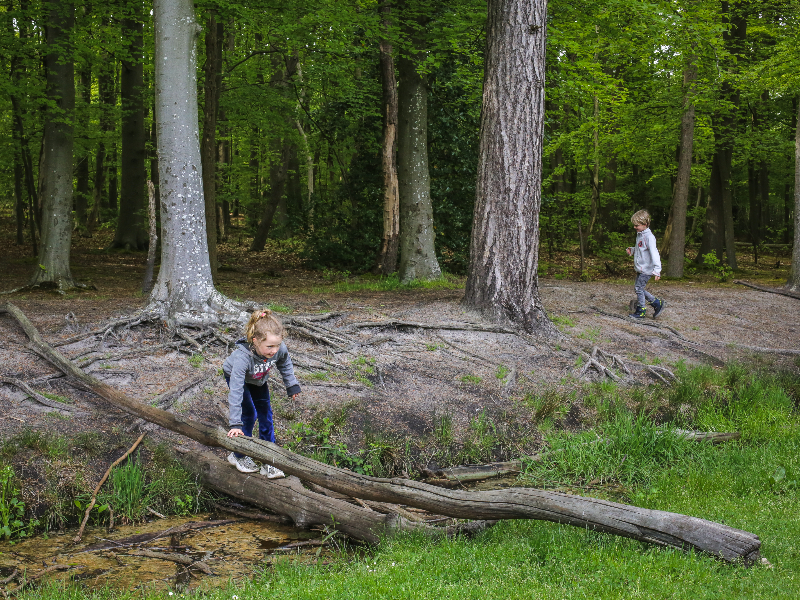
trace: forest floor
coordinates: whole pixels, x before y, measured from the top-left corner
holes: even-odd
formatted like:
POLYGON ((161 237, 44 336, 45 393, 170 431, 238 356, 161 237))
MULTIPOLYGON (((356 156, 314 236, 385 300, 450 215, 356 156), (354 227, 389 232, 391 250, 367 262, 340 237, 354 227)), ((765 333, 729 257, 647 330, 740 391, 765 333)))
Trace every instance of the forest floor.
MULTIPOLYGON (((395 282, 328 271, 321 273, 303 268, 296 240, 271 240, 264 253, 248 253, 245 239, 235 235, 222 247, 218 289, 232 297, 259 301, 288 316, 331 314, 324 326, 353 343, 342 352, 290 333, 287 340, 303 391, 295 402, 287 399, 280 381, 271 380, 278 443, 341 465, 379 475, 420 477, 423 469, 512 459, 538 451, 549 431, 581 431, 592 427, 600 410, 595 392, 608 376, 586 367, 585 358, 595 347, 622 360, 630 373, 609 362, 609 370, 631 389, 646 391, 631 397, 661 422, 675 419, 688 406, 666 400, 658 366, 676 373, 693 365, 745 364, 755 369, 800 375, 800 358, 795 354, 768 351, 800 349, 800 325, 796 317, 799 300, 719 281, 712 272, 691 272, 684 280, 651 282, 649 289, 668 303, 659 320, 636 323, 625 318, 633 293, 627 257, 588 259, 588 281, 581 281, 576 252, 557 252, 540 274, 540 292, 545 308, 562 335, 548 340, 475 330, 488 325, 462 309, 463 278, 448 276, 430 286, 403 287, 395 282), (417 323, 425 327, 380 325, 389 321, 417 323)), ((25 348, 26 336, 9 317, 0 318, 0 376, 24 381, 65 408, 37 403, 15 386, 0 385, 5 418, 0 423, 0 438, 17 449, 4 457, 14 466, 25 503, 54 530, 75 522, 78 514, 63 499, 86 496, 110 462, 144 429, 150 433, 144 462, 157 455, 159 446, 185 443, 175 435, 137 421, 92 395, 69 386, 50 365, 25 348), (54 452, 41 440, 70 439, 62 452, 54 452)), ((115 359, 116 354, 163 343, 165 332, 151 324, 100 339, 96 335, 59 348, 80 364, 83 356, 88 373, 147 403, 182 382, 192 382, 171 409, 193 417, 224 423, 227 389, 220 371, 226 348, 209 346, 199 353, 162 349, 138 356, 115 359)), ((135 311, 146 303, 139 288, 144 267, 145 253, 105 252, 111 234, 105 229, 91 238, 76 238, 72 251, 73 276, 97 289, 61 296, 44 293, 14 293, 1 298, 20 307, 50 343, 56 343, 135 311)), ((0 289, 25 285, 36 262, 28 248, 14 245, 10 219, 0 219, 0 289)), ((761 266, 752 265, 752 255, 742 253, 736 278, 777 289, 787 278, 789 256, 781 253, 761 258, 761 266)))

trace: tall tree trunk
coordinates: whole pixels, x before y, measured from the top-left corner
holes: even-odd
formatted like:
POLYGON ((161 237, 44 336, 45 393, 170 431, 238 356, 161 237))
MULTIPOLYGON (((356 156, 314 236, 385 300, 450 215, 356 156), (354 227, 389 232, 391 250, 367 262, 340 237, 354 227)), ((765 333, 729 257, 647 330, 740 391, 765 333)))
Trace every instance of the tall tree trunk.
POLYGON ((485 72, 481 120, 478 172, 468 274, 465 292, 464 305, 500 322, 508 322, 528 331, 551 332, 552 328, 546 316, 538 292, 538 250, 540 234, 538 220, 541 202, 546 22, 546 0, 489 0, 488 11, 485 72))
POLYGON ((204 91, 203 131, 201 146, 201 153, 203 168, 203 185, 206 209, 206 231, 212 276, 216 278, 217 264, 216 180, 216 157, 217 153, 216 132, 222 76, 222 49, 224 37, 224 27, 222 22, 218 22, 212 11, 207 19, 205 38, 206 61, 204 67, 204 91))
POLYGON ((146 135, 144 113, 143 42, 143 24, 141 20, 142 4, 140 0, 135 3, 134 19, 123 19, 123 27, 128 33, 128 60, 122 60, 121 82, 120 86, 122 115, 121 140, 121 174, 120 207, 116 231, 111 247, 138 250, 146 248, 149 238, 146 225, 146 173, 145 169, 146 151, 146 135))
MULTIPOLYGON (((115 121, 114 117, 115 107, 114 78, 112 69, 116 69, 114 63, 109 53, 103 53, 101 62, 98 66, 98 92, 100 104, 100 126, 102 133, 97 147, 95 159, 95 174, 93 194, 92 215, 93 224, 100 220, 100 209, 108 206, 106 191, 106 182, 108 178, 107 145, 115 127, 115 121)), ((110 22, 106 18, 105 25, 110 22)))
MULTIPOLYGON (((383 231, 381 245, 372 271, 377 274, 387 275, 396 271, 399 245, 400 223, 400 212, 396 147, 397 143, 398 101, 392 43, 385 38, 380 40, 380 66, 382 82, 383 106, 383 144, 382 148, 383 186, 383 231)), ((383 27, 389 31, 391 5, 387 2, 381 6, 380 10, 383 15, 383 27)))
POLYGON ((759 182, 760 170, 757 168, 752 159, 748 161, 748 187, 749 209, 749 227, 751 242, 755 248, 758 246, 761 240, 761 205, 759 191, 759 182))
POLYGON ((74 24, 74 5, 68 2, 52 0, 45 4, 49 22, 46 31, 47 53, 44 59, 48 99, 54 107, 47 110, 44 125, 46 168, 43 178, 42 241, 38 260, 30 284, 52 284, 63 290, 76 286, 71 274, 69 260, 71 247, 73 191, 73 130, 72 121, 75 103, 74 68, 70 45, 71 30, 74 24))
POLYGON ((724 224, 722 202, 722 188, 725 183, 721 179, 719 164, 719 158, 716 154, 712 159, 712 165, 709 184, 709 199, 705 215, 702 239, 696 260, 698 264, 702 265, 704 261, 703 256, 714 251, 718 259, 722 260, 724 253, 724 237, 723 232, 724 224))
MULTIPOLYGON (((434 242, 435 237, 429 175, 427 143, 428 129, 427 102, 427 78, 417 72, 415 61, 408 57, 399 57, 399 67, 400 83, 398 101, 398 149, 397 153, 400 214, 400 227, 399 248, 400 254, 399 275, 402 282, 437 279, 441 276, 441 270, 436 258, 434 242)), ((422 53, 421 43, 415 39, 415 52, 422 53)))
POLYGON ((292 150, 291 142, 287 139, 280 143, 279 139, 279 152, 277 152, 277 158, 270 167, 270 186, 269 197, 267 201, 257 230, 249 251, 259 252, 263 251, 271 228, 274 216, 283 195, 288 171, 288 165, 292 150))
MULTIPOLYGON (((800 108, 798 108, 795 138, 795 166, 794 189, 794 241, 792 253, 792 261, 790 273, 786 286, 791 292, 800 292, 800 108)), ((800 107, 800 101, 797 106, 800 107)))
POLYGON ((180 324, 205 324, 247 319, 245 313, 214 289, 208 256, 199 136, 196 70, 196 39, 200 29, 195 20, 195 10, 192 0, 154 0, 155 74, 155 99, 159 156, 159 170, 162 228, 161 266, 156 284, 151 294, 148 310, 161 316, 172 326, 180 324))
POLYGON ((80 125, 80 134, 84 139, 84 145, 79 147, 79 154, 77 158, 76 185, 74 202, 75 206, 76 225, 79 230, 85 230, 87 223, 87 209, 89 204, 90 190, 90 179, 88 139, 89 113, 91 101, 91 85, 92 81, 90 67, 83 68, 79 75, 82 103, 76 117, 80 125))
POLYGON ((680 154, 677 178, 675 185, 672 207, 672 228, 669 239, 668 260, 664 273, 667 277, 682 278, 683 274, 686 237, 686 223, 692 161, 695 114, 695 107, 692 99, 694 82, 697 77, 697 70, 693 56, 688 59, 688 64, 684 70, 684 87, 686 91, 684 98, 684 110, 681 123, 681 131, 680 154))
POLYGON ((14 173, 15 218, 16 226, 16 245, 24 245, 25 205, 25 201, 22 190, 23 170, 21 156, 20 145, 17 136, 16 130, 12 130, 12 135, 14 143, 13 161, 14 173))
POLYGON ((220 137, 217 141, 217 161, 221 168, 217 171, 216 186, 216 195, 222 199, 217 205, 217 224, 219 239, 223 241, 227 241, 229 233, 230 223, 230 209, 225 189, 226 187, 226 180, 229 176, 230 160, 230 156, 229 129, 227 123, 227 119, 224 110, 220 110, 219 116, 220 128, 220 137))

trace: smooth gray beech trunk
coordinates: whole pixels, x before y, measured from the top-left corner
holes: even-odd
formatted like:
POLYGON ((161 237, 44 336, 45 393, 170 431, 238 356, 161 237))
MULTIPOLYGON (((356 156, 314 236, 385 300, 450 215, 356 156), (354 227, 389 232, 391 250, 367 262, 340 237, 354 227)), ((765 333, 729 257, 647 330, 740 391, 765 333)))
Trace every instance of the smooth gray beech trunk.
POLYGON ((111 247, 133 250, 143 250, 148 244, 149 236, 146 226, 146 172, 145 168, 146 152, 146 133, 144 117, 143 40, 143 25, 141 19, 142 4, 140 0, 135 6, 135 19, 123 19, 123 26, 128 37, 128 47, 129 59, 122 61, 120 89, 122 110, 121 131, 121 178, 119 212, 116 231, 111 247))
MULTIPOLYGON (((399 245, 400 213, 397 162, 397 151, 398 97, 392 43, 387 39, 381 39, 380 44, 380 64, 383 98, 383 139, 382 156, 384 201, 383 206, 383 232, 381 246, 372 271, 377 274, 387 275, 396 272, 399 245)), ((383 15, 383 26, 388 31, 390 24, 390 6, 387 1, 379 10, 383 15)))
POLYGON ((160 271, 146 311, 161 315, 170 325, 187 324, 202 325, 246 320, 248 314, 214 289, 208 253, 199 135, 196 75, 196 41, 200 28, 195 19, 193 0, 154 0, 155 44, 155 103, 157 128, 162 229, 162 250, 160 271))
POLYGON ((470 262, 463 304, 496 321, 508 323, 530 332, 552 333, 553 329, 545 313, 539 296, 537 270, 540 233, 538 220, 541 202, 546 22, 546 0, 490 0, 488 10, 486 55, 476 196, 470 252, 470 262))
POLYGON ((427 78, 417 73, 416 64, 410 57, 400 57, 398 63, 400 80, 398 102, 398 148, 397 152, 400 216, 400 227, 399 250, 400 254, 399 277, 402 282, 437 279, 441 277, 441 270, 436 257, 434 243, 435 236, 429 176, 427 142, 428 123, 427 110, 427 78))
POLYGON ((693 93, 693 84, 697 76, 697 70, 692 56, 689 64, 684 71, 684 85, 686 92, 684 99, 684 112, 682 118, 680 155, 677 178, 675 185, 672 212, 672 227, 669 239, 669 257, 664 274, 669 277, 683 278, 685 245, 686 241, 686 222, 690 182, 695 116, 695 107, 691 97, 693 93))
POLYGON ((795 174, 794 197, 794 241, 792 253, 792 261, 790 273, 786 286, 791 291, 796 292, 800 292, 800 102, 798 102, 798 109, 795 139, 795 174))
POLYGON ((46 4, 49 25, 46 29, 47 53, 44 60, 48 99, 56 105, 46 112, 44 127, 44 144, 43 148, 44 170, 40 175, 43 192, 41 226, 41 243, 38 261, 30 283, 34 285, 43 283, 52 284, 63 290, 76 286, 71 274, 69 261, 71 244, 73 196, 73 129, 72 122, 75 103, 74 64, 71 56, 65 57, 63 52, 69 53, 70 32, 74 22, 74 4, 54 0, 46 4))

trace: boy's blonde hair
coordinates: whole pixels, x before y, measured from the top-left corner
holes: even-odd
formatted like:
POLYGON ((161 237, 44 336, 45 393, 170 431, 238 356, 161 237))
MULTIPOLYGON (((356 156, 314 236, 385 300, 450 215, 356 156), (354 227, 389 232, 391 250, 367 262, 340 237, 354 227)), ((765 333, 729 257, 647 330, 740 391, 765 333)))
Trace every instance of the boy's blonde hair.
POLYGON ((282 323, 269 308, 256 310, 252 313, 248 322, 245 328, 245 337, 249 343, 253 343, 254 339, 261 340, 266 338, 267 334, 273 334, 283 339, 285 333, 285 329, 282 323))
POLYGON ((632 224, 637 225, 644 225, 649 227, 651 220, 650 214, 645 210, 640 210, 632 215, 631 220, 632 224))

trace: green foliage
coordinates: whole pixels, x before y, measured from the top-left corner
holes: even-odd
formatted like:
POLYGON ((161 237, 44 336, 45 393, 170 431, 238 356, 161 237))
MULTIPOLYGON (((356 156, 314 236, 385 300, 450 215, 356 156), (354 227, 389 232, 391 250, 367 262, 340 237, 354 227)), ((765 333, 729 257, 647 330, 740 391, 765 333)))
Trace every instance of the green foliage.
POLYGON ((570 317, 559 315, 555 315, 551 317, 551 321, 557 326, 564 332, 566 327, 575 327, 576 321, 570 317))
POLYGON ((20 498, 20 492, 14 485, 15 472, 10 465, 0 465, 0 534, 6 540, 28 536, 33 528, 39 525, 39 520, 31 519, 26 525, 25 520, 25 504, 20 498))
POLYGON ((368 475, 372 474, 373 469, 368 452, 363 450, 350 452, 344 442, 333 439, 334 433, 339 427, 334 420, 328 417, 323 417, 316 427, 302 422, 294 423, 289 429, 290 442, 286 445, 294 451, 305 453, 316 460, 351 470, 357 473, 368 475))
POLYGON ((462 383, 475 384, 475 385, 479 384, 482 380, 480 376, 469 374, 467 374, 460 377, 459 379, 462 383))
POLYGON ((721 263, 715 252, 711 252, 703 255, 703 263, 705 267, 712 271, 720 282, 725 282, 732 276, 733 271, 727 263, 721 263))
POLYGON ((146 484, 145 472, 140 463, 138 452, 135 457, 130 457, 113 469, 110 478, 111 490, 102 494, 103 503, 111 505, 114 509, 116 514, 128 522, 140 522, 152 497, 151 491, 146 484))
POLYGON ((200 354, 193 354, 187 359, 190 365, 195 368, 200 368, 205 358, 200 354))
POLYGON ((495 373, 495 377, 500 380, 504 379, 507 377, 511 370, 507 367, 503 365, 499 365, 495 373))

